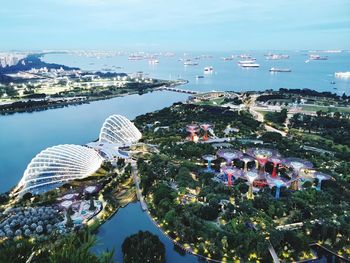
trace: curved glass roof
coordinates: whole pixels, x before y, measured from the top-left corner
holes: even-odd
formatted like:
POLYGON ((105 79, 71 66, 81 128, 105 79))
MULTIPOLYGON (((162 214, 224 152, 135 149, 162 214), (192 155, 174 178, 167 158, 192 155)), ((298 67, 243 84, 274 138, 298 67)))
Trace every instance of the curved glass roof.
POLYGON ((136 142, 141 139, 142 135, 133 123, 125 117, 120 115, 112 115, 105 120, 101 129, 99 137, 99 142, 105 142, 115 144, 128 145, 136 142))
POLYGON ((18 187, 21 188, 19 194, 27 192, 31 192, 37 194, 50 190, 61 185, 65 182, 70 180, 83 178, 89 176, 99 169, 103 161, 102 157, 94 150, 84 146, 68 144, 53 146, 42 151, 34 157, 28 165, 20 182, 18 187))

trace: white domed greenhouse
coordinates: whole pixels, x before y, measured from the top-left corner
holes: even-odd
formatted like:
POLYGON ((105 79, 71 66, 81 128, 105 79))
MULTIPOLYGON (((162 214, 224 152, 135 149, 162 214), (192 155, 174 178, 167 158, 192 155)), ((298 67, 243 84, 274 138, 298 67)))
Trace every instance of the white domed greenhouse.
POLYGON ((63 183, 71 180, 84 178, 94 173, 101 167, 103 160, 101 156, 94 150, 90 148, 78 145, 65 144, 63 145, 53 146, 42 151, 34 157, 30 163, 29 163, 17 188, 18 190, 17 194, 22 194, 29 192, 36 194, 39 194, 55 188, 63 184, 63 183))
POLYGON ((130 145, 136 142, 141 139, 142 135, 133 123, 125 117, 120 115, 112 115, 105 120, 101 129, 99 137, 99 141, 103 143, 119 144, 121 146, 130 145))

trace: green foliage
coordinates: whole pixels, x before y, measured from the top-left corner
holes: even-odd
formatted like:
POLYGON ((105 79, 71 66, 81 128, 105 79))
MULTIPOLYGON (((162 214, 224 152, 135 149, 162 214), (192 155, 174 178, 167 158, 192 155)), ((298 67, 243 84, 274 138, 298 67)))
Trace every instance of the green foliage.
POLYGON ((282 135, 280 133, 274 132, 265 132, 261 137, 262 140, 266 143, 274 143, 281 142, 282 138, 282 135))
POLYGON ((287 117, 287 113, 288 113, 287 109, 283 109, 279 112, 269 112, 265 115, 265 119, 268 121, 270 121, 277 124, 282 124, 286 121, 287 117))
POLYGON ((144 231, 139 231, 138 233, 131 236, 125 239, 122 245, 123 257, 125 263, 147 262, 158 263, 165 263, 165 247, 163 243, 159 240, 158 236, 154 235, 148 231, 142 232, 144 231))
POLYGON ((200 210, 200 217, 206 220, 213 220, 217 219, 219 213, 218 208, 210 205, 204 205, 200 210))
POLYGON ((29 239, 7 240, 0 244, 0 262, 23 263, 28 262, 27 260, 32 256, 32 262, 39 263, 79 263, 83 262, 90 263, 112 263, 113 259, 114 251, 110 252, 106 251, 99 255, 98 256, 91 252, 91 250, 96 244, 96 237, 92 235, 87 231, 80 231, 75 233, 71 233, 64 236, 51 237, 51 240, 47 241, 44 239, 38 239, 30 242, 29 239))
POLYGON ((302 114, 296 114, 291 118, 290 123, 290 127, 301 129, 305 131, 317 133, 323 136, 332 140, 336 143, 350 146, 350 120, 347 118, 339 118, 342 115, 334 113, 334 115, 318 112, 318 116, 313 116, 302 114))
POLYGON ((91 254, 91 250, 96 243, 96 237, 92 236, 87 232, 77 234, 70 234, 66 236, 62 239, 57 242, 51 250, 50 248, 50 253, 48 262, 53 263, 64 263, 68 262, 73 263, 79 263, 83 262, 90 263, 109 263, 114 261, 112 260, 114 252, 106 252, 100 255, 99 257, 92 253, 91 254))

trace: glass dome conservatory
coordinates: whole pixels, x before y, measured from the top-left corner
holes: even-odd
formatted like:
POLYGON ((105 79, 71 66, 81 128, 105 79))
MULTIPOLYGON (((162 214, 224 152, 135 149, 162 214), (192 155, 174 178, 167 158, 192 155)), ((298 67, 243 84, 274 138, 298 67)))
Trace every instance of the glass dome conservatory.
POLYGON ((80 179, 89 176, 98 170, 102 164, 103 160, 101 156, 94 150, 90 148, 78 145, 65 144, 63 145, 53 146, 42 151, 34 157, 30 163, 29 163, 17 188, 17 194, 23 194, 27 192, 38 194, 45 192, 61 185, 65 182, 76 179, 80 179))
POLYGON ((125 145, 129 145, 136 142, 141 139, 142 135, 133 123, 125 117, 120 115, 112 115, 105 120, 101 129, 99 137, 99 141, 105 143, 118 144, 122 146, 125 145))

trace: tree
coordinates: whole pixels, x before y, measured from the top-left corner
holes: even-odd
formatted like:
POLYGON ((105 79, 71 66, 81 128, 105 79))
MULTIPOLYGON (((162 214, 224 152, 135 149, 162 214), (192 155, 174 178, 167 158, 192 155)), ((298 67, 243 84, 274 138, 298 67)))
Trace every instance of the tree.
POLYGON ((74 225, 73 221, 69 212, 67 210, 66 215, 66 227, 70 228, 74 226, 74 225))
POLYGON ((262 140, 267 143, 276 143, 281 141, 282 139, 282 135, 280 133, 274 132, 265 132, 261 137, 262 140))
POLYGON ((49 253, 47 256, 48 260, 44 262, 57 263, 67 263, 65 262, 74 263, 78 263, 82 262, 91 263, 112 263, 113 259, 114 251, 111 252, 107 251, 98 256, 91 252, 91 250, 96 244, 96 237, 91 235, 89 232, 79 232, 78 234, 74 233, 71 233, 52 245, 53 247, 49 249, 49 253))
POLYGON ((94 201, 92 197, 90 199, 90 204, 89 209, 90 211, 94 211, 96 208, 94 204, 94 201))
POLYGON ((158 236, 154 235, 148 231, 142 232, 144 231, 139 231, 138 233, 131 236, 125 239, 122 245, 123 258, 125 263, 145 262, 156 263, 165 263, 165 247, 163 243, 159 240, 158 236))
POLYGON ((215 220, 218 216, 218 210, 214 207, 210 205, 204 205, 200 210, 200 214, 201 218, 205 219, 206 220, 215 220))

